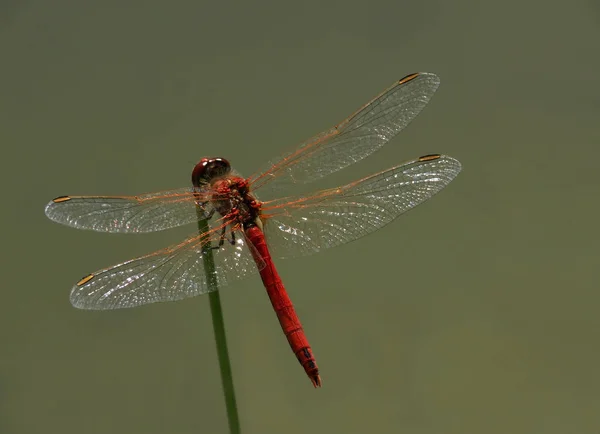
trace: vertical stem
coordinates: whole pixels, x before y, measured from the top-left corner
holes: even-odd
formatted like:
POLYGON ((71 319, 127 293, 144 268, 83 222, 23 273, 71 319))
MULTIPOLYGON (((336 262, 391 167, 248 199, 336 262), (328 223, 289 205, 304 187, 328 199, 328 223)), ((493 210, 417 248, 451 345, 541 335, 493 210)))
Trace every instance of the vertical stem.
MULTIPOLYGON (((204 266, 208 285, 210 289, 209 296, 213 327, 221 376, 223 390, 225 398, 226 409, 230 433, 237 434, 241 433, 232 376, 232 371, 227 346, 223 315, 218 288, 218 284, 216 276, 213 252, 210 243, 204 247, 202 254, 204 266)), ((209 229, 208 222, 201 207, 197 206, 198 222, 198 227, 200 234, 206 233, 209 229)))

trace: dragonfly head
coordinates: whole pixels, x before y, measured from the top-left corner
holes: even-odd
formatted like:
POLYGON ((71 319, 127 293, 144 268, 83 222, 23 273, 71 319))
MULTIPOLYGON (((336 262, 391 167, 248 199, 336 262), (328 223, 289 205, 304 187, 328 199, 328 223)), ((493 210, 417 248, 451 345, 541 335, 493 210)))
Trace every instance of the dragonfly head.
POLYGON ((194 168, 192 175, 192 183, 196 188, 203 184, 209 183, 214 180, 227 175, 231 172, 231 167, 229 161, 223 158, 218 157, 216 158, 203 158, 194 168))

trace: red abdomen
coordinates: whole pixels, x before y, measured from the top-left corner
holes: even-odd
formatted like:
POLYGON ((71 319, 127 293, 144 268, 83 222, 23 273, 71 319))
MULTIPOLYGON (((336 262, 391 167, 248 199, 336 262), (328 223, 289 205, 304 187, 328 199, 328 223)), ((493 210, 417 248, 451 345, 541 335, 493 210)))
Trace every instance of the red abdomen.
POLYGON ((256 226, 252 226, 244 231, 248 239, 254 246, 257 251, 252 253, 259 255, 261 260, 266 264, 259 272, 284 333, 294 353, 315 387, 321 387, 321 380, 319 374, 319 370, 307 339, 304 333, 302 326, 291 301, 278 274, 271 257, 262 230, 256 226))

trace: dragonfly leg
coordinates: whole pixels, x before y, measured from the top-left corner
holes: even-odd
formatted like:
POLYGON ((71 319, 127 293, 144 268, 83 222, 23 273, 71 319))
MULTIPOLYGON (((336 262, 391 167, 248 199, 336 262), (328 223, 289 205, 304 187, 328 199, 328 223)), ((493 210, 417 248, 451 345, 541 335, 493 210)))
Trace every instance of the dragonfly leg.
POLYGON ((215 209, 214 207, 212 208, 208 211, 206 209, 206 204, 207 206, 208 202, 197 202, 197 206, 201 208, 203 213, 206 220, 210 220, 214 214, 215 213, 215 209))
POLYGON ((219 249, 224 245, 225 241, 229 242, 229 244, 234 245, 235 245, 235 232, 231 230, 231 239, 226 238, 226 231, 228 226, 224 226, 221 230, 221 232, 219 242, 217 246, 213 246, 210 248, 215 249, 219 249))

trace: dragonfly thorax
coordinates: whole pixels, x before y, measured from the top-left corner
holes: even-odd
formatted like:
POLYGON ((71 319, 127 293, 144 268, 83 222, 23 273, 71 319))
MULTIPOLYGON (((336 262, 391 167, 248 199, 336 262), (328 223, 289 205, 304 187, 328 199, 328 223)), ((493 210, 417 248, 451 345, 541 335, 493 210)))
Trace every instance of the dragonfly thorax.
POLYGON ((260 214, 260 208, 261 204, 249 191, 248 180, 237 176, 230 176, 214 180, 211 184, 212 193, 211 204, 221 216, 232 218, 238 222, 244 227, 255 224, 260 214))

